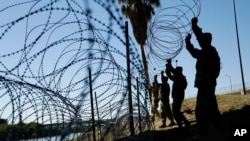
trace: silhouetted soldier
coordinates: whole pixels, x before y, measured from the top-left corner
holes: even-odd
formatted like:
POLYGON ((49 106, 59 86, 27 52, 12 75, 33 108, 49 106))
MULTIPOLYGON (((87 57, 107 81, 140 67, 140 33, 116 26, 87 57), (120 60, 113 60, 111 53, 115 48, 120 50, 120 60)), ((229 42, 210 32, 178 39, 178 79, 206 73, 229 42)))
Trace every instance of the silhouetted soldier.
POLYGON ((157 110, 159 103, 158 105, 159 101, 159 96, 160 86, 161 85, 157 84, 157 75, 154 76, 154 81, 152 86, 151 86, 150 90, 152 94, 151 109, 152 117, 152 121, 154 121, 156 116, 159 116, 158 110, 157 110))
POLYGON ((212 40, 212 36, 211 33, 203 33, 201 28, 197 25, 198 21, 196 17, 192 19, 192 28, 195 35, 201 48, 201 50, 194 48, 190 41, 192 35, 188 34, 185 40, 186 42, 186 47, 187 49, 194 58, 197 59, 196 66, 195 87, 199 88, 198 89, 198 90, 195 113, 196 113, 196 118, 202 134, 205 135, 208 133, 208 128, 210 123, 214 124, 217 127, 219 127, 220 119, 220 112, 219 112, 216 98, 215 94, 216 80, 219 75, 220 69, 220 58, 215 48, 211 44, 212 40))
POLYGON ((190 125, 190 123, 186 118, 181 111, 181 106, 184 99, 185 94, 185 90, 187 86, 187 82, 185 77, 182 72, 182 67, 177 67, 174 69, 171 63, 171 60, 168 60, 168 62, 166 65, 166 72, 169 79, 173 81, 172 90, 172 95, 173 101, 172 108, 174 117, 177 123, 179 128, 180 128, 184 127, 182 125, 184 121, 185 127, 189 127, 190 125))
POLYGON ((168 82, 168 78, 164 76, 164 70, 163 72, 162 70, 161 75, 162 84, 159 84, 156 77, 156 84, 160 86, 160 95, 161 105, 161 109, 162 113, 161 111, 162 125, 161 124, 160 128, 165 128, 166 126, 166 122, 167 116, 170 121, 170 124, 167 126, 171 126, 175 125, 175 123, 173 117, 172 112, 169 101, 170 88, 168 82))

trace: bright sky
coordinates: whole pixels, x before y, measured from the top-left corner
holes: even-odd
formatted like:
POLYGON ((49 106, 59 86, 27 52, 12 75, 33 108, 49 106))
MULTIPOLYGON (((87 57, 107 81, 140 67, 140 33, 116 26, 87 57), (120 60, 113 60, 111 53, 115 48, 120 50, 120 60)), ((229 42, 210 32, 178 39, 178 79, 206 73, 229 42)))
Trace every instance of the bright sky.
MULTIPOLYGON (((222 65, 220 75, 217 80, 217 89, 224 90, 230 90, 230 76, 232 82, 233 88, 235 87, 239 88, 242 83, 240 66, 236 34, 235 22, 234 18, 233 5, 233 0, 201 0, 201 11, 198 24, 202 28, 204 32, 208 32, 212 33, 213 37, 212 45, 215 46, 220 56, 222 65)), ((250 44, 249 40, 250 26, 250 15, 247 11, 249 10, 250 0, 236 0, 235 4, 236 8, 238 28, 240 47, 242 59, 244 76, 246 86, 250 87, 250 69, 249 60, 250 44)), ((195 73, 195 60, 189 54, 186 49, 181 50, 183 51, 175 58, 178 60, 178 65, 183 66, 184 72, 189 82, 189 85, 186 91, 186 97, 195 95, 196 88, 193 88, 192 84, 193 85, 195 73)), ((192 37, 192 43, 197 43, 194 34, 192 37)), ((166 2, 168 1, 163 1, 162 6, 166 2)), ((195 47, 200 47, 196 45, 195 47)))

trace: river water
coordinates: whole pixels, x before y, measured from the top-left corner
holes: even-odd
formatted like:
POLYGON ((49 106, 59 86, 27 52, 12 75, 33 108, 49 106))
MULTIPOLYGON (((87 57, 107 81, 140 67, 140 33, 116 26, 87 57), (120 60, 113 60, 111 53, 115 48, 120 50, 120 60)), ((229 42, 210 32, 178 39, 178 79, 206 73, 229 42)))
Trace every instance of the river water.
MULTIPOLYGON (((33 139, 23 140, 19 140, 22 141, 61 141, 61 136, 54 136, 53 137, 49 137, 39 138, 33 139)), ((75 138, 80 136, 82 134, 80 133, 73 133, 71 134, 66 137, 65 138, 63 141, 67 141, 66 140, 75 138)))

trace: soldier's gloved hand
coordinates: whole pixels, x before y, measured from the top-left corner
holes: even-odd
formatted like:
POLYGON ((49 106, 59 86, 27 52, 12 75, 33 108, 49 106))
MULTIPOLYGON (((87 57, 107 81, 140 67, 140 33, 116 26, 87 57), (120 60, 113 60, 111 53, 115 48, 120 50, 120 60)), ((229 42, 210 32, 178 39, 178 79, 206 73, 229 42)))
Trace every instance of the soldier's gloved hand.
POLYGON ((195 17, 193 18, 192 18, 191 22, 193 26, 196 25, 197 25, 198 21, 198 19, 199 18, 195 17))
POLYGON ((155 80, 157 77, 157 75, 155 75, 154 78, 155 80))
POLYGON ((189 43, 191 38, 191 34, 188 34, 185 39, 185 42, 188 43, 189 43))
POLYGON ((171 59, 168 59, 167 62, 169 64, 171 64, 171 59))

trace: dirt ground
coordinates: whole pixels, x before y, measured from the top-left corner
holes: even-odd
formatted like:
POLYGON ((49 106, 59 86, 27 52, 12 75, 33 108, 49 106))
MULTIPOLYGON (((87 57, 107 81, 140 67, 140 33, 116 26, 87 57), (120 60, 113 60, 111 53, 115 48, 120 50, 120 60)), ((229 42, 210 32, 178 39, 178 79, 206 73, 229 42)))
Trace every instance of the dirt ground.
MULTIPOLYGON (((198 128, 195 119, 190 120, 192 123, 190 127, 186 129, 180 130, 177 127, 177 125, 171 127, 161 128, 158 127, 162 124, 161 123, 160 119, 158 119, 154 122, 155 124, 155 129, 156 130, 152 131, 154 135, 152 141, 242 141, 250 141, 250 105, 246 105, 246 106, 239 110, 231 111, 227 113, 222 114, 222 119, 224 127, 224 129, 223 133, 219 132, 216 128, 211 125, 210 128, 208 136, 204 137, 200 136, 198 136, 198 128), (239 136, 235 137, 234 134, 237 128, 238 129, 248 129, 249 134, 248 132, 245 136, 239 136)), ((189 116, 192 117, 194 116, 189 116)))

